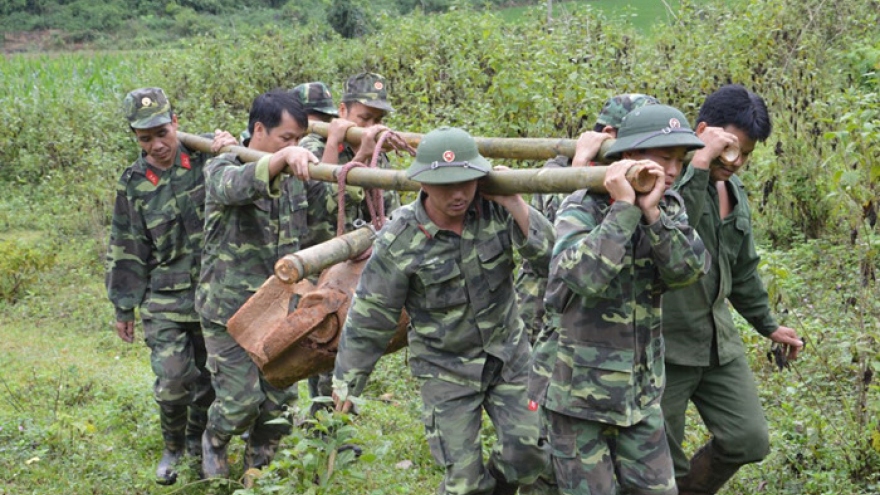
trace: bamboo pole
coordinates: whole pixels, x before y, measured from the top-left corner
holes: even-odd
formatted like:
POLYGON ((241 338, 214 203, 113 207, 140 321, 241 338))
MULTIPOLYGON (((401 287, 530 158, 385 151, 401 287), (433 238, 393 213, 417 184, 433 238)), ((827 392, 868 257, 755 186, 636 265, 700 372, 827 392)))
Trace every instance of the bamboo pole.
POLYGON ((363 227, 314 246, 286 255, 275 263, 275 276, 284 283, 292 284, 311 276, 320 274, 323 270, 338 263, 351 259, 368 249, 376 236, 371 227, 363 227))
MULTIPOLYGON (((608 166, 572 167, 528 169, 517 169, 505 171, 492 171, 482 180, 481 190, 491 194, 569 193, 582 189, 588 189, 604 192, 604 177, 608 166)), ((346 184, 369 188, 404 191, 417 191, 420 187, 418 182, 410 180, 402 170, 355 168, 350 170, 346 178, 346 184)), ((336 183, 341 166, 321 163, 309 165, 310 177, 316 180, 336 183)), ((653 187, 654 177, 643 172, 641 168, 634 168, 627 174, 636 192, 647 192, 653 187)), ((179 140, 190 148, 205 152, 211 152, 211 140, 203 137, 178 131, 179 140)), ((256 161, 269 154, 238 146, 229 146, 220 151, 236 153, 244 162, 256 161)))

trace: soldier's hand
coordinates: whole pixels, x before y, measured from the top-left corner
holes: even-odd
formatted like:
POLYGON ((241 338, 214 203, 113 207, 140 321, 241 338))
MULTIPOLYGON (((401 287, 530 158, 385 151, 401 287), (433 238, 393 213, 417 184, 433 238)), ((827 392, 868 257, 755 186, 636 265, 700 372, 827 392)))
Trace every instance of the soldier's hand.
POLYGON ((237 145, 238 143, 237 139, 233 136, 227 131, 223 131, 219 129, 215 129, 214 136, 211 147, 211 152, 216 153, 222 149, 228 146, 237 145))
POLYGON ((303 181, 309 180, 309 163, 319 163, 318 159, 313 153, 306 149, 298 146, 288 146, 277 152, 273 156, 270 163, 277 160, 283 162, 283 170, 288 173, 303 181))
POLYGON ((655 177, 654 187, 647 193, 636 195, 636 204, 642 211, 646 224, 652 224, 658 220, 660 215, 659 204, 666 190, 665 177, 665 171, 662 166, 649 160, 642 160, 643 170, 649 174, 655 177))
POLYGON ((336 145, 344 142, 346 133, 348 128, 356 126, 356 123, 346 119, 340 118, 335 118, 331 120, 328 130, 327 141, 328 144, 332 143, 336 145))
POLYGON ((379 125, 374 125, 364 129, 364 131, 361 136, 361 141, 354 160, 362 163, 369 164, 376 147, 380 133, 388 130, 387 126, 379 125))
POLYGON ((697 134, 706 146, 696 151, 690 165, 700 169, 708 170, 713 161, 715 161, 728 146, 738 146, 738 140, 736 136, 719 127, 714 127, 706 126, 697 134))
POLYGON ((795 330, 789 327, 779 326, 776 331, 775 331, 768 336, 772 341, 780 344, 783 346, 783 350, 787 351, 787 359, 792 360, 797 359, 799 351, 803 348, 804 344, 802 339, 799 338, 795 330))
POLYGON ((335 390, 332 393, 332 397, 335 407, 335 411, 340 412, 347 412, 351 409, 352 405, 351 401, 347 399, 343 401, 337 394, 335 390))
POLYGON ((590 161, 594 160, 598 154, 604 141, 613 137, 612 135, 604 132, 587 131, 581 134, 576 142, 575 149, 575 153, 572 162, 572 167, 580 167, 588 165, 590 161))
POLYGON ((134 340, 134 321, 115 321, 115 328, 118 335, 122 340, 128 343, 132 343, 134 340))
POLYGON ((611 197, 616 201, 624 201, 635 205, 636 193, 632 186, 626 178, 626 172, 633 164, 634 160, 621 160, 611 164, 608 168, 605 175, 604 184, 606 190, 611 197))

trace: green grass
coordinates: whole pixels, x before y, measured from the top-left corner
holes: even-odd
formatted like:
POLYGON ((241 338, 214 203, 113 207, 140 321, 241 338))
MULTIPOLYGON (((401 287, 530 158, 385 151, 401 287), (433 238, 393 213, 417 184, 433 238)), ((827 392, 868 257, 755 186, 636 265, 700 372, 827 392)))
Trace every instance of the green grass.
MULTIPOLYGON (((677 0, 670 0, 666 2, 659 0, 596 0, 592 1, 578 1, 552 2, 551 19, 555 22, 563 20, 575 13, 587 11, 599 12, 611 20, 625 24, 630 24, 638 30, 652 29, 657 23, 670 23, 674 18, 681 3, 677 0)), ((532 19, 536 18, 547 19, 548 11, 546 3, 542 5, 513 7, 500 10, 499 15, 511 22, 519 22, 525 19, 532 19)))

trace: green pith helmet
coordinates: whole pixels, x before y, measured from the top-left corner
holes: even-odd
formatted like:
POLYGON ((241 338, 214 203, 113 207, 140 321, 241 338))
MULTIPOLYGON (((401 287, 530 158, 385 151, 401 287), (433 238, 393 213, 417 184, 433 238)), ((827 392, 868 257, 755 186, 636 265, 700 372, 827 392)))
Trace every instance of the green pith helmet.
POLYGON ((388 112, 393 112, 393 107, 387 102, 387 83, 384 77, 378 74, 372 73, 361 73, 351 77, 346 81, 342 101, 344 103, 351 103, 356 102, 374 108, 388 112))
POLYGON ((480 178, 488 174, 491 169, 491 165, 489 161, 480 155, 475 140, 465 131, 459 128, 451 127, 441 127, 424 135, 418 146, 416 157, 407 171, 407 177, 415 181, 426 184, 450 184, 464 182, 480 178))
POLYGON ((668 147, 683 146, 689 150, 704 147, 704 143, 697 137, 686 118, 678 109, 665 105, 649 105, 632 111, 625 116, 621 125, 618 129, 617 139, 605 154, 607 158, 616 159, 625 151, 668 147))
POLYGON ((323 82, 309 82, 294 87, 290 91, 302 104, 307 113, 321 113, 333 116, 338 116, 338 109, 334 104, 330 90, 323 82))
POLYGON ((139 88, 128 93, 125 97, 123 103, 123 110, 131 127, 135 129, 147 129, 161 126, 172 122, 172 111, 171 106, 164 92, 161 88, 150 87, 152 88, 139 88))
POLYGON ((635 93, 630 94, 623 94, 614 96, 606 101, 599 114, 596 122, 598 125, 607 126, 617 129, 621 126, 623 118, 627 114, 633 110, 647 105, 658 104, 658 100, 651 96, 635 93))

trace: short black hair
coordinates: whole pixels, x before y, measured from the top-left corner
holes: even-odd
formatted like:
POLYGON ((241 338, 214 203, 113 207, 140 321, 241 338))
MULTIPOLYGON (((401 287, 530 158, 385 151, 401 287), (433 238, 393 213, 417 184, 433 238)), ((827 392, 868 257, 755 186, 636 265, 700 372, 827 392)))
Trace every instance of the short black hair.
POLYGON ((268 132, 280 125, 284 111, 290 114, 296 123, 305 130, 308 126, 307 113, 300 102, 286 90, 280 89, 274 89, 256 97, 252 104, 249 116, 248 130, 253 136, 255 122, 261 122, 268 132))
POLYGON ((772 125, 765 102, 760 96, 738 84, 732 84, 723 86, 708 96, 700 109, 696 124, 703 122, 710 126, 717 127, 723 127, 731 125, 743 131, 748 137, 757 141, 765 141, 769 136, 772 130, 772 125))

